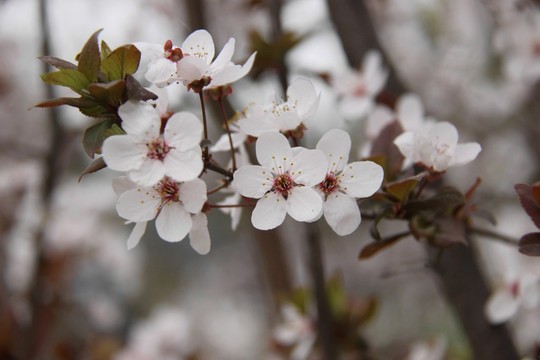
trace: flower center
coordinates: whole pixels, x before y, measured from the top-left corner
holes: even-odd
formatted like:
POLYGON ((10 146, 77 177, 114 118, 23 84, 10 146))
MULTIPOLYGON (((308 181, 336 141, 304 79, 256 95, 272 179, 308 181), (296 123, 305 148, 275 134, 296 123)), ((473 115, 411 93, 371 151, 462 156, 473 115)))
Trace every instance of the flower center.
POLYGON ((164 46, 164 57, 174 62, 178 62, 179 60, 183 58, 183 53, 181 49, 177 47, 173 48, 171 40, 167 40, 164 46))
POLYGON ((170 177, 166 177, 160 181, 154 186, 154 190, 160 194, 161 198, 163 204, 170 202, 180 202, 179 197, 180 183, 173 181, 170 177))
POLYGON ((295 184, 291 178, 288 174, 281 174, 274 179, 274 190, 278 192, 284 196, 286 196, 289 194, 289 190, 292 189, 295 184))
POLYGON ((154 139, 150 142, 146 144, 148 150, 147 155, 148 158, 163 161, 166 155, 173 147, 168 146, 163 138, 158 137, 154 139))
POLYGON ((319 184, 319 189, 327 195, 339 189, 339 181, 338 177, 336 177, 334 173, 327 173, 327 174, 324 180, 320 183, 319 184))

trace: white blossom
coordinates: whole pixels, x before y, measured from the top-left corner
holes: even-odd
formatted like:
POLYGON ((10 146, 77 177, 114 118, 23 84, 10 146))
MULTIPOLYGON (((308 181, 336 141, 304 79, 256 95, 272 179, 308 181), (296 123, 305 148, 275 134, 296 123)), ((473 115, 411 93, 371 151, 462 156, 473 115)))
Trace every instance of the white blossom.
POLYGON ((234 174, 233 187, 238 190, 241 195, 255 199, 259 199, 252 214, 251 220, 254 227, 261 230, 269 230, 281 225, 287 213, 297 221, 309 222, 316 219, 322 209, 322 199, 312 187, 323 180, 326 172, 326 160, 323 153, 318 150, 301 149, 295 156, 285 136, 277 132, 268 132, 261 135, 256 144, 256 155, 260 165, 250 165, 239 168, 234 174))
POLYGON ((311 81, 306 79, 298 78, 287 88, 287 97, 286 101, 273 100, 264 105, 252 104, 245 110, 244 117, 238 120, 238 125, 243 132, 249 135, 257 137, 263 133, 269 131, 279 131, 283 132, 295 130, 308 118, 314 114, 318 106, 320 96, 316 91, 311 81))
POLYGON ((316 334, 312 320, 307 316, 301 313, 298 308, 291 304, 283 304, 280 309, 282 321, 276 325, 273 331, 273 336, 276 342, 283 346, 288 346, 293 348, 290 357, 291 360, 302 360, 307 359, 313 348, 316 338, 316 334))
POLYGON ((427 167, 439 172, 445 171, 448 167, 464 165, 470 162, 476 158, 481 149, 480 144, 473 142, 462 144, 458 144, 458 132, 453 124, 446 122, 426 124, 415 131, 407 131, 396 138, 394 142, 404 156, 408 159, 415 163, 421 163, 427 167))
POLYGON ((111 136, 105 139, 102 149, 104 160, 109 168, 119 171, 127 171, 130 179, 142 185, 147 186, 154 184, 165 176, 169 176, 178 181, 185 181, 195 179, 203 170, 202 153, 199 144, 202 137, 202 124, 194 114, 187 112, 180 112, 173 115, 169 118, 162 134, 160 134, 161 120, 157 110, 146 102, 130 102, 124 104, 119 108, 118 113, 122 120, 122 127, 127 134, 111 136))
POLYGON ((326 156, 328 165, 325 179, 317 185, 317 189, 324 201, 323 210, 324 217, 333 230, 340 236, 348 235, 356 229, 361 221, 361 215, 355 198, 369 197, 380 188, 384 175, 382 167, 372 161, 360 161, 348 163, 351 141, 349 134, 342 130, 334 129, 326 133, 317 144, 316 149, 321 150, 326 156))

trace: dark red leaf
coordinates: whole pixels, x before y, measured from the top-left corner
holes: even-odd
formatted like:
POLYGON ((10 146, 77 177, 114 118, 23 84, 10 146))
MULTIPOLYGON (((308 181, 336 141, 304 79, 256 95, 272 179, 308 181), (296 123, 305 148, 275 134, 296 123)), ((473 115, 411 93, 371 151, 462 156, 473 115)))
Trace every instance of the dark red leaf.
POLYGON ((520 252, 526 255, 533 256, 540 256, 540 233, 536 232, 537 233, 530 233, 525 235, 520 239, 519 244, 519 252, 520 252))
POLYGON ((46 63, 59 69, 65 69, 76 70, 78 69, 76 65, 62 59, 52 56, 43 56, 38 58, 40 59, 40 60, 46 63))
POLYGON ((108 166, 106 164, 104 161, 102 156, 98 158, 93 160, 81 174, 79 178, 78 177, 78 182, 80 182, 83 176, 100 170, 108 166))
POLYGON ((525 184, 518 184, 514 186, 514 187, 519 197, 522 206, 526 212, 531 218, 537 227, 540 228, 540 205, 536 201, 533 195, 533 186, 525 184))

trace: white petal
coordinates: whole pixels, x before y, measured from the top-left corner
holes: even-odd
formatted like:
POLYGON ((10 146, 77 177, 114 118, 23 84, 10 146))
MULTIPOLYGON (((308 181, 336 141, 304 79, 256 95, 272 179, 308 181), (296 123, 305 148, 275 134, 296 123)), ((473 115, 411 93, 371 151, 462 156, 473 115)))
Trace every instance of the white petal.
POLYGON ((367 95, 360 97, 352 97, 348 96, 343 98, 343 100, 339 103, 338 107, 340 112, 346 120, 351 121, 357 120, 362 118, 368 114, 374 106, 374 102, 372 97, 367 95))
POLYGON ((394 139, 394 143, 398 148, 404 157, 411 159, 415 162, 417 161, 416 151, 415 146, 415 134, 411 130, 400 135, 394 139))
POLYGON ((133 181, 141 185, 146 186, 150 186, 155 184, 162 179, 165 174, 165 169, 162 161, 154 159, 147 158, 140 167, 139 169, 136 169, 129 172, 129 178, 133 181))
POLYGON ((192 226, 192 220, 190 214, 179 204, 175 202, 170 202, 165 204, 158 215, 155 223, 158 234, 163 240, 171 242, 178 242, 185 238, 192 226))
POLYGON ((327 222, 334 231, 340 236, 344 236, 349 234, 356 230, 361 221, 360 211, 356 201, 349 196, 339 192, 336 192, 329 195, 323 205, 324 215, 327 222))
POLYGON ((302 222, 315 220, 321 212, 323 204, 323 202, 319 194, 313 189, 304 185, 303 187, 296 187, 291 190, 287 199, 287 213, 294 219, 302 222))
POLYGON ((421 99, 418 95, 410 93, 400 96, 396 106, 396 110, 400 124, 401 124, 404 131, 413 131, 419 128, 423 124, 424 111, 421 99))
POLYGON ((232 83, 242 78, 248 74, 252 67, 255 59, 255 53, 253 53, 248 59, 244 65, 230 65, 224 68, 219 72, 212 75, 212 81, 209 87, 215 87, 224 85, 232 83))
POLYGON ((121 194, 116 205, 117 212, 122 217, 128 220, 136 222, 148 221, 154 219, 158 211, 158 209, 161 203, 161 198, 152 189, 146 188, 137 188, 128 191, 121 194))
POLYGON ((215 61, 212 62, 211 67, 212 72, 217 72, 223 70, 223 68, 231 62, 234 53, 235 47, 235 38, 230 38, 216 58, 215 61))
POLYGON ((167 144, 181 151, 185 151, 199 145, 202 138, 203 131, 203 127, 202 123, 197 116, 189 112, 177 112, 167 122, 167 124, 164 130, 164 138, 167 144))
POLYGON ((201 30, 197 30, 192 33, 186 38, 181 47, 184 54, 188 54, 203 58, 207 64, 211 64, 210 63, 214 57, 215 52, 215 48, 214 43, 212 37, 208 31, 203 29, 201 30))
POLYGON ((278 115, 274 116, 272 120, 277 127, 279 131, 283 131, 283 132, 296 129, 300 125, 302 120, 297 112, 284 110, 278 115))
POLYGON ((155 60, 149 64, 148 70, 145 74, 146 79, 153 84, 160 84, 169 82, 173 82, 176 78, 177 63, 163 57, 162 57, 155 60))
POLYGON ((207 254, 210 250, 211 246, 211 242, 210 235, 208 229, 208 222, 206 214, 202 213, 199 213, 191 217, 193 222, 189 235, 190 240, 190 244, 195 251, 202 255, 207 254))
POLYGON ((367 53, 364 58, 362 66, 362 72, 364 76, 365 80, 365 85, 367 90, 372 96, 376 95, 381 91, 384 86, 389 75, 389 72, 383 68, 381 55, 378 51, 372 50, 367 53))
POLYGON ((182 203, 184 207, 188 212, 192 213, 196 213, 200 212, 203 206, 207 199, 207 187, 205 182, 198 178, 191 181, 186 182, 181 185, 179 192, 179 199, 182 203))
POLYGON ((234 172, 234 177, 232 185, 241 195, 248 197, 257 199, 262 197, 265 193, 269 191, 273 185, 273 177, 269 168, 256 165, 248 165, 240 168, 234 172))
POLYGON ((153 106, 148 103, 140 101, 128 101, 118 108, 118 114, 122 121, 122 127, 127 134, 141 135, 147 138, 158 137, 161 123, 159 115, 153 106))
POLYGON ((179 77, 183 80, 184 84, 189 84, 194 81, 200 80, 204 77, 209 75, 210 68, 208 64, 202 59, 196 56, 186 56, 177 63, 177 72, 179 77))
POLYGON ((328 160, 329 165, 327 169, 342 170, 348 161, 351 144, 350 135, 345 131, 338 129, 332 129, 323 135, 315 147, 324 153, 328 160))
POLYGON ((518 310, 519 304, 517 300, 509 291, 505 291, 501 288, 490 296, 485 306, 485 314, 489 322, 493 324, 500 324, 505 322, 511 318, 518 310))
POLYGON ((343 171, 340 178, 341 182, 340 185, 340 189, 350 196, 357 198, 361 198, 368 197, 374 194, 380 187, 384 177, 384 172, 381 166, 371 161, 352 162, 346 166, 343 171))
POLYGON ((200 147, 198 146, 186 151, 177 151, 176 149, 170 150, 164 160, 165 170, 165 174, 178 181, 187 181, 192 180, 198 177, 203 169, 202 153, 200 147))
MULTIPOLYGON (((227 134, 223 134, 210 149, 211 152, 230 151, 230 147, 229 138, 227 134)), ((247 138, 246 134, 242 132, 232 132, 231 137, 233 144, 233 148, 237 148, 245 142, 247 138)))
POLYGON ((285 163, 291 162, 292 154, 290 145, 285 136, 278 132, 268 132, 261 134, 256 143, 256 155, 258 160, 261 165, 274 171, 279 171, 281 165, 282 170, 286 169, 285 163))
POLYGON ((146 145, 142 143, 142 139, 134 136, 126 135, 114 135, 105 139, 102 148, 103 159, 110 169, 120 171, 127 171, 139 168, 143 163, 146 158, 147 150, 146 145))
POLYGON ((132 181, 126 176, 123 176, 113 179, 112 184, 113 189, 116 195, 118 195, 118 196, 127 191, 138 187, 138 185, 132 181))
MULTIPOLYGON (((242 207, 224 207, 219 209, 220 211, 231 216, 231 227, 234 232, 236 230, 240 220, 242 211, 242 207)), ((219 205, 237 205, 240 203, 241 197, 239 193, 234 193, 233 195, 226 197, 223 201, 216 203, 219 205)))
POLYGON ((458 144, 456 147, 452 161, 451 160, 450 166, 458 166, 466 164, 474 160, 478 155, 481 150, 481 146, 475 142, 470 142, 472 143, 458 144))
POLYGON ((281 131, 278 125, 271 116, 265 113, 260 112, 256 114, 251 114, 244 118, 238 119, 238 125, 242 132, 252 136, 257 137, 266 132, 270 132, 272 131, 277 132, 281 131))
POLYGON ((287 90, 287 102, 291 108, 295 108, 302 121, 308 117, 313 115, 317 109, 320 97, 317 93, 311 81, 299 77, 298 79, 294 80, 287 90))
POLYGON ((128 250, 130 250, 137 246, 141 238, 144 234, 146 230, 147 224, 146 220, 142 222, 137 222, 133 228, 131 233, 127 240, 127 246, 128 250))
POLYGON ((324 180, 326 175, 328 162, 323 152, 319 150, 306 150, 301 151, 299 154, 295 156, 291 162, 291 168, 290 170, 291 176, 296 183, 302 184, 308 186, 313 186, 324 180))
POLYGON ((260 199, 259 199, 252 213, 251 220, 254 227, 260 230, 269 230, 275 228, 283 223, 287 212, 287 203, 282 196, 274 192, 270 192, 260 199))

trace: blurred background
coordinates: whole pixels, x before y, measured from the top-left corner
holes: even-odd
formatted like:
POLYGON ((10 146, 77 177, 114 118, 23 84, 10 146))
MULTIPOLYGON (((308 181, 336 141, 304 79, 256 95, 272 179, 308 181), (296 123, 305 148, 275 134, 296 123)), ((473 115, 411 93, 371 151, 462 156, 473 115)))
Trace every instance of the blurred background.
MULTIPOLYGON (((228 215, 215 210, 208 215, 213 250, 203 257, 192 250, 187 240, 172 244, 159 240, 152 225, 136 248, 128 251, 126 244, 132 225, 125 225, 115 211, 116 197, 110 183, 119 174, 107 169, 78 179, 90 161, 80 146, 82 132, 93 122, 73 108, 41 109, 31 107, 47 98, 72 95, 67 89, 48 89, 38 75, 49 71, 37 57, 50 54, 72 62, 92 33, 103 27, 100 37, 112 48, 128 43, 145 42, 163 44, 169 39, 178 45, 194 30, 205 27, 213 36, 217 53, 231 36, 236 39, 235 63, 242 63, 255 49, 259 53, 251 76, 235 84, 229 105, 240 112, 249 102, 265 100, 272 91, 279 93, 296 77, 309 78, 321 94, 319 109, 307 124, 305 143, 312 148, 324 132, 335 127, 347 129, 353 139, 352 159, 359 159, 367 115, 352 119, 340 111, 340 95, 331 80, 360 67, 368 50, 382 51, 383 66, 391 72, 384 91, 393 98, 409 92, 419 95, 429 116, 457 125, 461 141, 478 141, 484 148, 476 161, 464 167, 450 170, 445 180, 465 192, 481 176, 476 202, 497 217, 496 227, 478 219, 480 225, 516 240, 536 227, 523 211, 513 188, 514 184, 540 181, 540 87, 540 10, 535 1, 499 0, 200 0, 4 0, 0 2, 0 274, 0 359, 320 359, 310 348, 316 333, 309 314, 288 313, 276 299, 298 288, 311 287, 304 226, 289 220, 278 230, 263 233, 252 228, 245 210, 239 228, 232 232, 228 215), (301 344, 307 351, 295 350, 301 344)), ((519 254, 515 245, 476 235, 464 256, 449 257, 449 263, 434 266, 436 256, 411 237, 368 260, 358 261, 358 252, 371 241, 367 219, 355 233, 338 238, 324 222, 320 223, 326 277, 335 276, 351 304, 377 304, 358 329, 364 351, 348 355, 347 359, 536 359, 540 342, 540 309, 534 300, 540 292, 540 260, 519 254), (526 285, 532 300, 516 301, 514 310, 496 325, 486 324, 484 310, 489 295, 526 285), (481 348, 505 347, 512 357, 480 357, 481 348), (470 305, 474 316, 464 316, 463 309, 470 305), (461 275, 462 283, 451 277, 461 275)), ((169 109, 200 112, 197 96, 179 87, 169 87, 169 109)), ((388 234, 400 229, 394 223, 381 226, 388 234)), ((215 121, 210 138, 219 137, 219 121, 215 121)))

